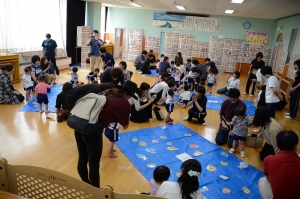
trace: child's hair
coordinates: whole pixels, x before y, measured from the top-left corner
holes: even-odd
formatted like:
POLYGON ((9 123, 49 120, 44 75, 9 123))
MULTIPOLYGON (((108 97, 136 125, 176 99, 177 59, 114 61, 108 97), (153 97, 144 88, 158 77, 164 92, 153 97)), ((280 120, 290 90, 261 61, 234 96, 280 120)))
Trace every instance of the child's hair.
POLYGON ((256 70, 258 70, 258 66, 254 65, 251 67, 251 71, 256 70))
POLYGON ((235 116, 245 116, 246 114, 246 110, 242 107, 240 106, 236 108, 234 114, 235 112, 235 116))
POLYGON ((187 85, 185 85, 184 88, 185 91, 189 91, 189 86, 187 85))
POLYGON ((169 59, 166 55, 163 60, 164 61, 170 60, 169 59))
POLYGON ((205 95, 206 91, 204 86, 198 86, 194 88, 196 89, 195 90, 196 92, 201 94, 202 96, 205 95))
POLYGON ((150 89, 150 85, 147 83, 143 82, 143 84, 142 82, 139 88, 138 88, 136 92, 141 99, 142 96, 142 91, 145 91, 150 89))
POLYGON ((78 68, 77 67, 73 67, 72 70, 73 72, 77 72, 78 70, 78 68))
POLYGON ((149 53, 153 53, 155 52, 151 49, 150 48, 149 53))
POLYGON ((193 73, 198 71, 196 67, 193 67, 191 70, 193 73))
POLYGON ((100 72, 99 68, 97 68, 93 71, 96 72, 100 72))
POLYGON ((106 67, 108 67, 112 66, 112 63, 111 62, 107 62, 106 65, 106 67))
POLYGON ((10 64, 4 64, 6 65, 2 65, 0 66, 2 71, 8 71, 9 72, 13 70, 14 69, 12 65, 10 64))
MULTIPOLYGON (((179 71, 180 69, 179 68, 175 68, 175 71, 179 71)), ((179 65, 180 67, 180 64, 176 64, 179 65)))
POLYGON ((125 70, 127 67, 127 63, 125 61, 121 61, 120 63, 124 68, 125 70))
POLYGON ((160 62, 159 58, 158 60, 157 58, 156 62, 160 62))
POLYGON ((73 87, 73 85, 69 82, 67 82, 63 84, 62 90, 63 92, 67 92, 68 93, 73 87))
POLYGON ((39 82, 46 82, 47 80, 46 76, 44 75, 40 75, 38 79, 39 82))
POLYGON ((25 73, 32 71, 31 67, 25 67, 24 70, 25 73))
POLYGON ((162 80, 166 82, 166 81, 169 76, 170 75, 166 72, 164 72, 163 74, 162 72, 161 78, 162 80))
POLYGON ((191 59, 187 59, 187 62, 191 62, 191 59))
POLYGON ((200 64, 198 60, 195 59, 191 62, 195 65, 196 65, 200 64))
POLYGON ((170 176, 170 169, 168 167, 164 166, 159 166, 155 168, 153 172, 153 178, 155 181, 156 182, 161 183, 167 180, 168 180, 168 179, 170 176))
POLYGON ((207 57, 205 60, 206 63, 206 61, 210 61, 209 57, 208 59, 207 57))
POLYGON ((177 182, 181 185, 181 194, 183 199, 192 199, 193 197, 191 196, 193 192, 197 191, 199 188, 199 183, 198 178, 199 178, 202 171, 202 169, 201 165, 199 161, 194 159, 188 159, 190 160, 186 160, 181 166, 181 171, 182 175, 179 177, 177 182))
POLYGON ((160 57, 162 58, 166 55, 163 54, 161 54, 160 57))
POLYGON ((177 83, 173 80, 175 79, 169 79, 167 83, 169 88, 174 87, 176 84, 177 83))
POLYGON ((175 65, 175 61, 171 61, 172 66, 174 63, 175 65))
POLYGON ((235 71, 234 73, 237 79, 239 79, 240 75, 240 72, 239 71, 235 71))

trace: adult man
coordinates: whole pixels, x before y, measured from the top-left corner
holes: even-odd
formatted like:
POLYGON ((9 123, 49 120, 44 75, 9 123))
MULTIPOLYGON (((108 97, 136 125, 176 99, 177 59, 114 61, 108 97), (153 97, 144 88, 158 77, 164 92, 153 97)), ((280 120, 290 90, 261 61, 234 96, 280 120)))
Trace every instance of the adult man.
POLYGON ((169 59, 166 55, 163 59, 163 62, 161 62, 159 68, 160 66, 159 71, 159 75, 163 75, 161 74, 166 73, 171 72, 169 71, 171 67, 171 66, 169 62, 169 59))
POLYGON ((94 71, 95 66, 97 68, 101 67, 100 66, 100 55, 99 51, 100 47, 105 43, 99 38, 99 34, 98 30, 94 30, 92 34, 93 34, 90 39, 87 43, 87 46, 91 46, 90 47, 89 53, 91 53, 90 60, 90 67, 91 71, 94 71))
POLYGON ((121 69, 118 67, 114 68, 106 68, 102 74, 101 77, 101 83, 108 83, 110 82, 116 85, 118 85, 120 83, 122 86, 124 83, 124 75, 122 69, 121 69))
POLYGON ((50 62, 54 65, 56 73, 59 76, 60 73, 58 68, 56 64, 57 50, 57 45, 56 41, 51 39, 51 36, 48 32, 46 35, 46 40, 43 41, 42 46, 43 47, 42 52, 43 56, 47 58, 49 62, 50 62))
POLYGON ((279 82, 276 76, 274 76, 272 72, 272 68, 269 66, 264 66, 261 70, 261 74, 266 78, 268 79, 266 86, 265 93, 265 98, 266 106, 271 114, 269 115, 275 119, 275 112, 279 101, 282 100, 283 100, 283 96, 281 94, 280 89, 279 82))
POLYGON ((297 154, 298 137, 296 133, 292 131, 283 131, 276 135, 278 155, 270 155, 264 159, 264 171, 265 177, 261 178, 258 183, 260 193, 263 199, 272 199, 270 198, 279 199, 300 199, 300 175, 299 171, 300 165, 300 159, 297 154))
POLYGON ((244 102, 239 99, 240 95, 240 91, 239 90, 234 88, 235 89, 230 89, 228 95, 229 99, 225 100, 222 104, 220 112, 220 119, 221 121, 220 126, 215 139, 216 144, 221 145, 225 144, 227 142, 228 146, 232 147, 233 138, 232 136, 228 136, 230 131, 230 127, 226 125, 226 121, 230 122, 234 116, 235 108, 239 107, 243 107, 246 111, 246 106, 244 102))
POLYGON ((114 67, 115 61, 113 57, 110 53, 106 52, 106 48, 102 47, 101 47, 99 51, 100 51, 100 55, 102 59, 103 63, 103 68, 104 70, 107 66, 114 67))
POLYGON ((136 70, 140 70, 140 68, 143 64, 145 61, 145 59, 148 53, 146 50, 143 50, 141 54, 137 56, 134 62, 134 66, 136 67, 136 70))
POLYGON ((288 119, 293 119, 295 118, 297 114, 299 101, 300 97, 300 59, 294 62, 295 70, 297 70, 296 74, 295 75, 295 79, 291 89, 290 90, 290 112, 285 114, 287 115, 284 117, 288 119))

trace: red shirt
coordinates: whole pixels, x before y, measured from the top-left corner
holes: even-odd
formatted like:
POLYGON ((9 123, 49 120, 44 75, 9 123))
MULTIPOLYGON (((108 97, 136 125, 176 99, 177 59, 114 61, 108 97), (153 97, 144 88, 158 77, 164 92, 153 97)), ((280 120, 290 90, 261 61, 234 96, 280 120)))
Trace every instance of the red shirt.
POLYGON ((268 178, 271 185, 272 190, 274 199, 300 199, 300 157, 293 151, 281 151, 280 153, 274 156, 274 155, 267 156, 264 160, 264 173, 268 178))
POLYGON ((129 124, 129 120, 131 112, 131 106, 129 103, 127 98, 119 97, 108 97, 106 102, 102 110, 99 115, 98 121, 103 124, 102 127, 105 128, 111 123, 117 122, 121 124, 123 126, 128 126, 129 124))

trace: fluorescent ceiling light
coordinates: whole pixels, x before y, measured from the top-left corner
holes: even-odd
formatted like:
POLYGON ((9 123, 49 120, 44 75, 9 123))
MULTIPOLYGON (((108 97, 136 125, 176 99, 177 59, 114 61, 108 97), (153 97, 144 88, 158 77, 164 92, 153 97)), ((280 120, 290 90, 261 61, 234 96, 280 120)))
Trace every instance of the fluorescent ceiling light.
POLYGON ((131 5, 137 7, 144 7, 136 3, 128 3, 131 5))
POLYGON ((226 10, 225 13, 227 14, 231 14, 235 11, 233 10, 226 10))
POLYGON ((240 4, 244 2, 244 0, 232 0, 231 3, 239 3, 240 4))
POLYGON ((186 10, 184 6, 177 6, 176 5, 177 9, 182 10, 186 10))

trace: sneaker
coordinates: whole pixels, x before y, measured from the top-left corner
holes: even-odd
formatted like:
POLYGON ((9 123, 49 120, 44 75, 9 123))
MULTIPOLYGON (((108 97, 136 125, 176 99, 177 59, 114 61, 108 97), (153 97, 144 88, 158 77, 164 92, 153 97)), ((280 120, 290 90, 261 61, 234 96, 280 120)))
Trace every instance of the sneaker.
POLYGON ((251 97, 255 95, 251 94, 249 96, 251 97))
POLYGON ((241 157, 245 157, 245 152, 244 151, 240 151, 241 157))
POLYGON ((63 122, 64 119, 66 115, 67 114, 63 113, 58 117, 57 121, 59 122, 63 122))
POLYGON ((286 116, 290 116, 290 113, 285 113, 286 116))
POLYGON ((171 121, 166 121, 166 124, 171 125, 173 125, 173 122, 171 121))
POLYGON ((113 153, 108 154, 108 157, 111 158, 116 158, 117 156, 117 154, 113 153))
POLYGON ((292 118, 288 115, 286 115, 285 118, 288 119, 294 119, 292 118))
POLYGON ((244 92, 243 95, 248 95, 248 93, 244 92))
POLYGON ((183 119, 184 121, 188 121, 188 118, 190 117, 184 117, 183 119))
POLYGON ((142 71, 139 71, 138 74, 142 74, 142 71))
POLYGON ((204 126, 206 126, 206 122, 205 122, 201 124, 204 126))
POLYGON ((229 154, 230 152, 231 154, 235 152, 235 150, 236 149, 232 148, 229 150, 229 154))

